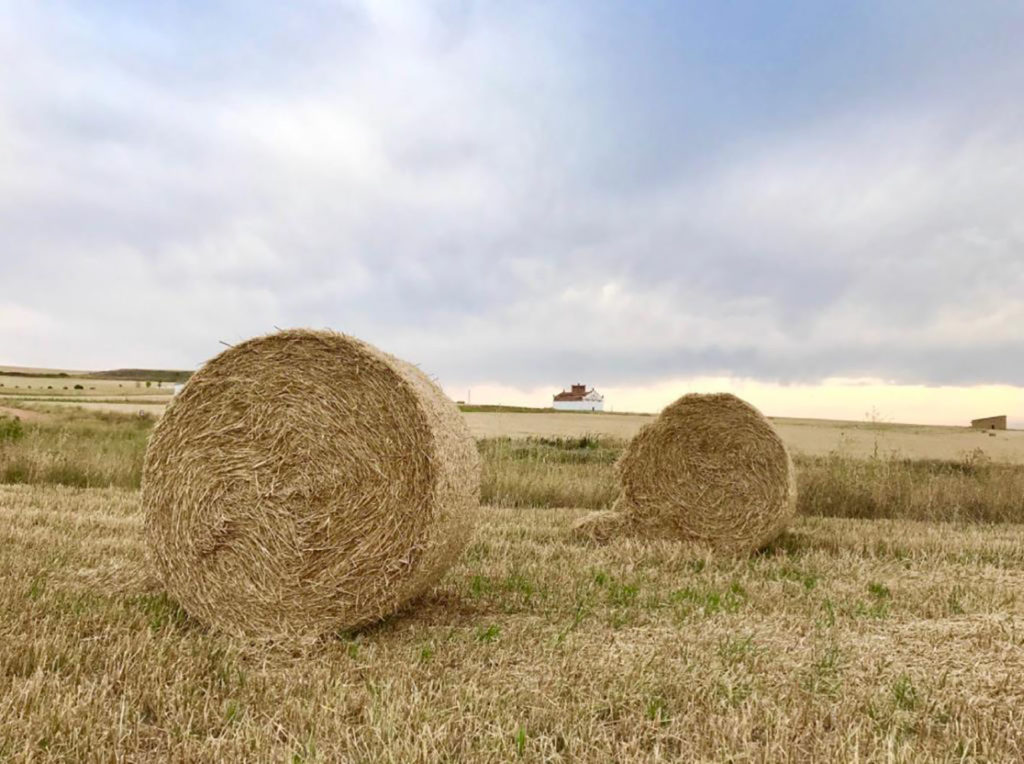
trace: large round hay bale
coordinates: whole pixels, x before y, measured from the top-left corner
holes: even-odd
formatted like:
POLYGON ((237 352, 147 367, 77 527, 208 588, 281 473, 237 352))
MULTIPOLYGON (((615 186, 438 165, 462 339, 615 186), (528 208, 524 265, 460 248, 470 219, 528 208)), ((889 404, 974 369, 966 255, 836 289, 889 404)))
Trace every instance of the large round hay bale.
POLYGON ((626 529, 648 536, 701 542, 727 552, 747 552, 762 547, 778 535, 794 515, 796 506, 796 484, 793 464, 782 440, 764 416, 749 404, 730 394, 687 394, 673 403, 631 441, 616 465, 622 489, 616 508, 622 519, 616 523, 599 516, 577 528, 577 536, 599 538, 610 529, 626 529))
POLYGON ((479 494, 479 456, 462 415, 440 389, 420 370, 353 337, 326 331, 290 330, 244 342, 218 355, 194 375, 168 407, 151 438, 145 458, 142 493, 151 558, 168 592, 193 616, 228 632, 257 637, 310 637, 361 626, 389 615, 434 584, 468 542, 479 494))

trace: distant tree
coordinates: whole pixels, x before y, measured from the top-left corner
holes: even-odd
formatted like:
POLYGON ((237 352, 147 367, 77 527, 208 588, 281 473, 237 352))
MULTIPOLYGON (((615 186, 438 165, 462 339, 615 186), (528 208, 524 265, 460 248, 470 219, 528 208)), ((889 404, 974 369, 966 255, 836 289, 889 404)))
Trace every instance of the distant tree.
POLYGON ((152 382, 148 380, 145 382, 147 388, 150 388, 152 384, 152 382))
POLYGON ((84 390, 84 386, 80 384, 75 384, 74 387, 75 390, 84 390))

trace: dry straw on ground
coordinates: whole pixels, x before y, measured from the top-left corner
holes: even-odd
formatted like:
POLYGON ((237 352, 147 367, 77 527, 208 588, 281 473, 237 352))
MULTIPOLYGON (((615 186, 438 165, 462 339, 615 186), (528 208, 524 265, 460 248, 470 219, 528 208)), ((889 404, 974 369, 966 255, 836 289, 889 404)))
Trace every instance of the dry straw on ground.
POLYGON ((247 341, 220 354, 190 379, 153 433, 145 459, 142 492, 151 557, 168 591, 194 616, 225 631, 257 637, 309 637, 365 625, 390 614, 434 584, 468 542, 479 491, 479 455, 458 410, 422 371, 355 338, 327 331, 291 330, 247 341))
POLYGON ((783 442, 767 420, 754 408, 732 394, 689 394, 667 407, 654 422, 644 427, 630 443, 616 466, 623 491, 613 512, 597 514, 582 521, 574 531, 578 538, 602 542, 624 533, 701 542, 726 552, 749 552, 770 542, 795 515, 796 487, 793 464, 783 442))

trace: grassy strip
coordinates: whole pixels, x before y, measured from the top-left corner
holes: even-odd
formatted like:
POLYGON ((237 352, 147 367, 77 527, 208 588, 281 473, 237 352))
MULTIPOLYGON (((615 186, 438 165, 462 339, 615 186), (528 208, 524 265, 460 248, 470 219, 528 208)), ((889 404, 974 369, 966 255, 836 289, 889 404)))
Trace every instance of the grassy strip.
MULTIPOLYGON (((883 518, 973 522, 1024 522, 1024 466, 993 463, 977 451, 957 461, 904 459, 896 456, 861 459, 835 453, 821 457, 797 456, 800 514, 808 515, 874 519, 883 518)), ((56 412, 51 420, 0 424, 0 483, 53 484, 87 487, 139 488, 146 440, 155 418, 71 408, 56 412)), ((481 489, 483 503, 507 507, 573 507, 595 509, 610 508, 618 494, 613 465, 626 441, 588 436, 580 438, 493 438, 477 441, 483 461, 481 489)))
MULTIPOLYGON (((835 452, 826 456, 797 456, 799 496, 798 510, 802 515, 874 519, 883 518, 975 522, 1024 522, 1024 467, 991 462, 978 451, 959 460, 914 460, 893 456, 862 459, 835 452)), ((484 463, 482 486, 483 502, 505 506, 610 508, 619 493, 611 466, 625 442, 609 439, 537 439, 515 440, 504 438, 479 441, 484 463)))
POLYGON ((866 519, 889 518, 974 522, 1024 522, 1024 466, 993 463, 980 450, 959 460, 915 460, 897 457, 851 458, 835 453, 822 457, 798 457, 799 510, 802 514, 866 519))
POLYGON ((506 437, 480 440, 478 444, 483 461, 482 480, 482 499, 484 503, 509 507, 575 507, 598 508, 610 506, 618 492, 612 465, 623 447, 624 441, 591 437, 510 439, 506 437))
POLYGON ((142 460, 148 435, 155 421, 151 415, 129 415, 67 407, 50 421, 24 422, 9 418, 0 419, 0 484, 62 485, 81 487, 105 487, 138 488, 141 481, 142 460))

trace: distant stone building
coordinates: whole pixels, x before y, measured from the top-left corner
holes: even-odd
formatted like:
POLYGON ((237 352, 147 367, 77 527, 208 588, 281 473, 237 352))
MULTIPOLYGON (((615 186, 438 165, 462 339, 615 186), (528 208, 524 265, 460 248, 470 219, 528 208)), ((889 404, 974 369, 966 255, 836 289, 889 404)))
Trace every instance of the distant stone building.
POLYGON ((1007 430, 1007 415, 995 416, 976 419, 971 421, 971 427, 976 429, 995 430, 1007 430))
POLYGON ((553 407, 557 410, 596 411, 603 411, 604 397, 592 389, 588 391, 585 384, 572 384, 570 391, 563 391, 553 396, 553 407))

